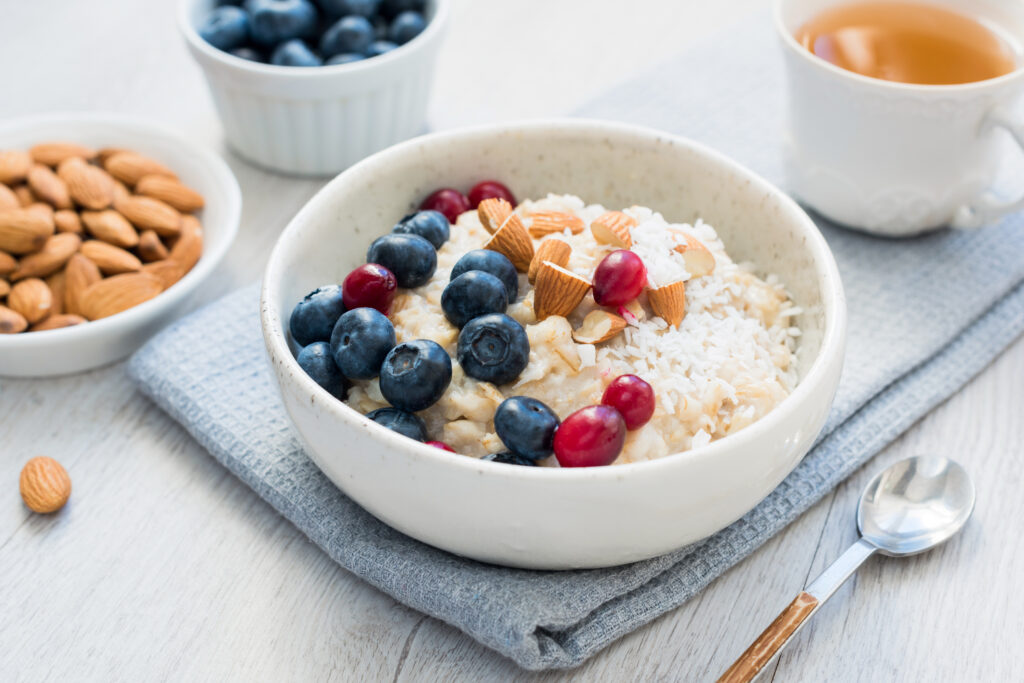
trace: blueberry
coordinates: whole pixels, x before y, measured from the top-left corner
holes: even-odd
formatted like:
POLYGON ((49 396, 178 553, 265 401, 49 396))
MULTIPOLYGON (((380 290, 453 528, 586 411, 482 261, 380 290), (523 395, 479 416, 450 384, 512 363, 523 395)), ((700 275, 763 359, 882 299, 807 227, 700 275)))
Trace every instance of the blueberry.
POLYGON ((404 11, 413 11, 423 13, 426 6, 426 0, 382 0, 380 8, 380 13, 389 19, 393 19, 404 11))
POLYGON ((420 13, 413 11, 405 11, 396 16, 390 25, 388 35, 390 40, 395 43, 401 45, 407 43, 421 33, 426 27, 426 21, 420 13))
POLYGON ((258 62, 265 62, 266 60, 263 54, 253 48, 247 47, 240 47, 229 51, 234 56, 251 61, 258 62))
POLYGON ((440 345, 430 340, 416 340, 398 345, 389 352, 380 370, 380 390, 385 399, 397 408, 412 412, 423 410, 437 402, 450 384, 452 373, 451 359, 440 345))
POLYGON ((391 407, 387 407, 370 412, 366 416, 371 420, 406 437, 422 442, 427 439, 427 431, 424 421, 414 414, 391 407))
POLYGON ((431 242, 435 249, 440 249, 450 236, 450 230, 449 223, 445 215, 437 211, 425 210, 406 215, 393 229, 394 233, 419 235, 431 242))
POLYGON ((437 256, 433 245, 426 239, 417 235, 407 234, 388 234, 377 239, 371 244, 365 261, 382 265, 394 274, 400 287, 409 288, 418 287, 428 282, 436 270, 437 256))
POLYGON ((335 65, 346 64, 363 60, 364 56, 360 54, 350 53, 341 53, 330 58, 324 63, 327 65, 335 65))
POLYGON ((318 20, 316 8, 307 0, 246 0, 244 7, 250 14, 251 35, 254 41, 262 45, 271 46, 294 39, 311 37, 316 31, 318 20))
POLYGON ((518 322, 504 314, 495 313, 478 317, 469 322, 461 331, 458 339, 457 352, 458 361, 467 375, 479 380, 501 385, 515 380, 528 364, 530 348, 526 332, 518 322))
POLYGON ((217 7, 226 6, 242 6, 242 0, 217 0, 215 4, 217 7))
POLYGON ((441 305, 445 315, 452 324, 460 328, 479 316, 492 313, 504 313, 508 305, 507 293, 503 284, 497 277, 482 271, 469 271, 452 280, 444 290, 441 299, 441 305))
POLYGON ((507 257, 500 253, 493 251, 481 249, 469 251, 461 257, 452 270, 450 276, 452 280, 466 272, 477 270, 489 273, 499 278, 506 288, 509 304, 514 303, 518 295, 519 283, 519 277, 515 267, 507 257))
POLYGON ((552 454, 554 437, 559 425, 559 418, 548 406, 539 400, 522 396, 516 396, 504 400, 495 412, 494 423, 497 434, 504 444, 517 455, 534 460, 545 458, 552 454))
POLYGON ((342 287, 338 285, 326 285, 311 292, 295 306, 291 314, 289 326, 293 339, 302 347, 317 341, 327 341, 331 339, 332 331, 337 321, 345 311, 342 295, 342 287))
POLYGON ((389 27, 389 23, 383 16, 377 15, 373 20, 375 40, 380 41, 386 41, 389 27))
POLYGON ((371 379, 377 376, 386 357, 396 343, 396 335, 391 322, 380 312, 371 308, 358 308, 347 312, 338 319, 330 338, 330 344, 333 358, 344 375, 350 379, 371 379))
POLYGON ((356 15, 371 18, 377 13, 380 0, 315 0, 326 15, 333 18, 337 18, 350 15, 356 15))
POLYGON ((296 67, 316 67, 324 65, 322 61, 309 47, 304 41, 296 39, 283 42, 274 49, 270 61, 273 65, 296 67))
POLYGON ((501 452, 499 453, 493 453, 482 457, 481 460, 513 465, 524 466, 535 466, 538 464, 533 460, 520 456, 510 452, 501 452))
POLYGON ((346 16, 329 27, 323 34, 320 40, 320 49, 323 55, 328 58, 341 53, 363 53, 374 39, 374 28, 364 16, 346 16))
POLYGON ((332 356, 330 346, 327 342, 315 342, 302 349, 297 358, 299 366, 319 385, 340 400, 345 400, 349 383, 336 364, 332 356))
POLYGON ((399 46, 389 40, 376 40, 365 50, 365 56, 369 58, 381 55, 396 49, 399 46))
POLYGON ((246 11, 238 7, 224 6, 213 10, 198 28, 199 35, 212 46, 224 51, 228 51, 241 46, 248 40, 250 31, 249 22, 249 16, 246 11))

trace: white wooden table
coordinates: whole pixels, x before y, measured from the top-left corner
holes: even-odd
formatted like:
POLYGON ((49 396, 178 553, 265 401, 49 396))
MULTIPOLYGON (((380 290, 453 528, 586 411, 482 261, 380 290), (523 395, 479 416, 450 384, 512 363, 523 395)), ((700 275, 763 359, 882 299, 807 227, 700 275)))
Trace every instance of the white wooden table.
MULTIPOLYGON (((120 365, 58 380, 0 380, 0 680, 476 680, 526 678, 525 673, 454 629, 395 602, 343 570, 217 463, 178 426, 136 392, 120 365), (60 515, 33 516, 20 502, 16 478, 24 461, 40 453, 63 461, 75 483, 72 501, 60 515)), ((1024 631, 1024 544, 1024 488, 1022 482, 1024 341, 1019 341, 986 372, 782 533, 688 604, 615 643, 579 669, 540 678, 704 680, 714 679, 809 579, 855 538, 853 511, 859 491, 876 468, 912 453, 935 452, 959 457, 976 477, 979 506, 965 534, 936 552, 907 560, 873 560, 816 616, 771 674, 779 681, 1022 680, 1018 651, 1024 631)), ((434 128, 568 112, 600 90, 765 4, 766 0, 636 0, 628 4, 589 0, 455 0, 454 22, 439 67, 431 114, 434 128), (488 40, 494 23, 515 40, 488 40)), ((23 2, 4 0, 0 32, 0 117, 87 108, 149 116, 221 150, 221 132, 203 82, 175 31, 171 0, 132 0, 23 2)), ((238 243, 201 298, 210 300, 258 277, 274 239, 290 217, 321 184, 266 174, 227 154, 244 192, 245 208, 238 243)))

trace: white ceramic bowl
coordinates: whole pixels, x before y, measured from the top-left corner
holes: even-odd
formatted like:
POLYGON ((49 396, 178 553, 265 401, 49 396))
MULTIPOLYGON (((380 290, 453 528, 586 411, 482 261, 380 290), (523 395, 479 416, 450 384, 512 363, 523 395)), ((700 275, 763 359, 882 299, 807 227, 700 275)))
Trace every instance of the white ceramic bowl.
POLYGON ((426 14, 428 26, 417 38, 384 55, 351 64, 311 68, 285 67, 258 63, 238 58, 211 46, 198 35, 196 28, 215 5, 215 0, 180 0, 179 27, 194 58, 202 68, 221 119, 228 144, 243 157, 263 167, 292 174, 311 175, 333 175, 357 161, 392 144, 416 136, 424 130, 435 61, 447 25, 450 0, 428 0, 426 14))
POLYGON ((816 226, 794 202, 763 179, 703 145, 652 130, 602 122, 573 120, 514 124, 431 135, 401 144, 358 164, 332 181, 299 212, 280 237, 265 273, 261 310, 266 345, 287 409, 311 458, 344 492, 385 523, 417 539, 458 554, 497 564, 546 569, 609 566, 656 556, 713 534, 748 512, 798 464, 823 426, 839 379, 845 342, 846 305, 834 259, 816 226), (467 188, 483 177, 504 180, 520 198, 540 197, 549 192, 571 193, 612 208, 637 204, 654 208, 674 222, 703 218, 717 228, 732 256, 779 275, 804 313, 797 320, 803 331, 797 357, 801 381, 793 393, 764 418, 739 433, 694 450, 643 463, 588 469, 525 468, 486 462, 419 444, 377 425, 329 395, 304 374, 292 355, 285 327, 292 308, 310 289, 339 281, 363 260, 368 245, 439 185, 467 188))
POLYGON ((155 298, 111 317, 68 328, 15 335, 0 335, 0 376, 51 376, 83 371, 121 359, 131 353, 180 312, 193 292, 224 257, 237 232, 241 209, 241 194, 233 174, 221 158, 173 132, 143 121, 111 114, 76 113, 27 118, 0 123, 0 149, 26 149, 36 143, 57 140, 76 142, 95 147, 124 147, 156 159, 173 169, 184 183, 200 192, 206 200, 206 206, 198 215, 203 225, 204 243, 202 255, 196 266, 177 283, 155 298))

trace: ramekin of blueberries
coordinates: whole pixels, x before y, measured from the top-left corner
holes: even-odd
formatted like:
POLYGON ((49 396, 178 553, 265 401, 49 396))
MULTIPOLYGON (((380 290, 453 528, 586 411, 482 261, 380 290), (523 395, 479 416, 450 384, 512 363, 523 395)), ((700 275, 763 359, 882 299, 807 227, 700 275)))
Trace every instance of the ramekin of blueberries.
MULTIPOLYGON (((288 323, 292 341, 300 348, 296 362, 309 377, 338 400, 344 401, 353 382, 378 379, 381 396, 391 405, 366 414, 369 419, 404 436, 453 453, 454 449, 442 441, 430 440, 426 423, 416 414, 440 401, 453 377, 453 360, 442 346, 426 338, 399 343, 389 313, 399 288, 413 289, 428 283, 436 272, 438 251, 449 238, 458 215, 493 197, 516 203, 512 193, 498 181, 483 181, 466 194, 447 187, 427 196, 419 210, 402 218, 389 233, 376 239, 369 247, 365 263, 351 271, 340 284, 326 284, 307 294, 293 309, 288 323)), ((639 429, 653 417, 655 398, 650 384, 632 374, 614 378, 606 389, 600 404, 583 407, 562 419, 545 403, 527 396, 509 396, 498 406, 493 419, 495 431, 508 451, 488 454, 482 460, 531 467, 553 454, 561 467, 609 466, 622 450, 627 431, 639 429)), ((455 359, 468 377, 500 386, 514 382, 529 364, 530 344, 524 327, 504 312, 519 297, 519 275, 513 263, 501 252, 478 249, 465 252, 454 266, 440 303, 447 320, 459 330, 455 359)))

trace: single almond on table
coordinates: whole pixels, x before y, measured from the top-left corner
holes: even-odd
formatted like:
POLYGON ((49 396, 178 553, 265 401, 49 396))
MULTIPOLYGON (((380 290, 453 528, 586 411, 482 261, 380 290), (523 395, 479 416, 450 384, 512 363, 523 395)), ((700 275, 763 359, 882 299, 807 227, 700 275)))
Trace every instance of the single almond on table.
POLYGON ((141 178, 148 175, 161 175, 176 179, 178 178, 172 171, 162 164, 147 157, 131 152, 124 152, 111 155, 103 163, 105 168, 113 177, 133 188, 141 178))
POLYGON ((141 269, 142 264, 135 255, 119 247, 97 240, 88 240, 81 245, 80 253, 94 263, 104 275, 111 275, 137 271, 141 269))
POLYGON ((29 187, 26 185, 19 185, 13 189, 14 192, 18 199, 21 206, 26 207, 31 205, 36 202, 36 198, 29 187))
POLYGON ((609 340, 624 330, 627 325, 626 321, 621 317, 604 310, 594 310, 586 315, 579 328, 573 331, 573 338, 577 343, 596 344, 609 340))
POLYGON ((141 272, 150 274, 159 278, 165 290, 172 286, 182 278, 186 272, 182 265, 176 261, 171 259, 164 259, 143 265, 141 272))
POLYGON ((64 313, 64 302, 66 294, 66 268, 56 272, 45 278, 46 283, 53 295, 53 302, 52 304, 50 318, 64 313))
POLYGON ((73 157, 79 157, 85 160, 95 157, 95 150, 79 144, 58 141, 38 144, 32 147, 29 152, 33 160, 38 164, 54 167, 58 166, 64 160, 73 157))
POLYGON ((552 238, 541 242, 536 249, 528 271, 528 280, 532 285, 535 281, 537 272, 541 264, 545 261, 549 261, 556 265, 564 267, 568 265, 572 250, 570 246, 562 240, 552 238))
POLYGON ((21 204, 15 192, 6 185, 0 183, 0 210, 13 209, 21 208, 21 204))
POLYGON ((181 229, 182 215, 175 209, 162 201, 148 197, 135 196, 125 198, 115 199, 114 208, 140 230, 153 229, 159 236, 166 237, 178 235, 181 229))
POLYGON ((82 293, 81 302, 81 314, 91 321, 107 317, 136 306, 157 296, 163 291, 163 285, 159 278, 149 273, 127 273, 107 278, 93 284, 82 293))
POLYGON ((135 193, 160 200, 171 206, 182 213, 191 213, 202 209, 205 203, 203 197, 199 193, 176 180, 162 175, 149 175, 141 177, 135 187, 135 193))
POLYGON ((140 258, 143 262, 148 263, 162 260, 167 258, 169 253, 166 247, 155 232, 151 230, 146 230, 139 235, 139 241, 137 251, 140 258))
POLYGON ((35 512, 45 514, 57 511, 65 505, 71 493, 71 479, 62 465, 52 458, 40 456, 30 459, 23 468, 20 474, 19 485, 21 496, 26 506, 35 512))
POLYGON ((71 157, 61 162, 57 170, 58 177, 65 181, 71 198, 79 205, 87 209, 98 210, 106 208, 112 204, 114 197, 114 180, 107 172, 100 168, 90 164, 78 157, 71 157))
POLYGON ((714 257, 704 244, 694 237, 686 233, 676 232, 675 234, 684 241, 673 249, 682 255, 687 272, 693 277, 699 277, 711 274, 714 270, 716 262, 714 257))
POLYGON ((30 278, 18 282, 13 285, 7 299, 7 306, 24 317, 29 324, 37 322, 44 319, 52 312, 53 296, 49 288, 43 280, 36 278, 30 278))
POLYGON ((118 211, 111 209, 100 211, 83 211, 80 215, 81 220, 90 234, 99 239, 122 248, 132 248, 139 244, 139 236, 132 224, 118 211))
POLYGON ((11 287, 8 281, 4 279, 0 279, 0 299, 4 298, 9 294, 11 287))
POLYGON ((591 282, 562 267, 550 262, 543 262, 537 270, 534 294, 534 312, 539 321, 553 315, 566 317, 572 313, 590 290, 591 282))
POLYGON ((61 210, 54 213, 54 221, 57 232, 68 233, 72 233, 80 235, 84 232, 79 214, 73 210, 61 210))
POLYGON ((636 220, 624 213, 617 211, 610 211, 596 218, 591 224, 591 231, 598 243, 607 244, 623 249, 627 249, 632 246, 631 229, 637 225, 636 220))
POLYGON ((11 280, 15 281, 31 277, 45 277, 62 268, 74 253, 76 253, 81 245, 81 239, 73 233, 59 233, 48 238, 40 251, 25 256, 19 261, 17 269, 10 276, 11 280))
POLYGON ((44 320, 31 326, 28 331, 32 332, 59 329, 78 325, 87 322, 85 318, 81 316, 73 314, 52 314, 44 320))
POLYGON ((505 224, 513 214, 513 208, 507 200, 500 198, 489 198, 480 202, 477 209, 477 213, 483 227, 492 235, 505 225, 505 224))
POLYGON ((19 313, 4 305, 0 305, 0 334, 15 334, 23 332, 28 326, 27 320, 19 313))
POLYGON ((655 314, 662 318, 672 326, 678 327, 685 316, 685 282, 677 281, 661 287, 648 289, 648 300, 655 314))
POLYGON ((5 277, 16 270, 17 266, 17 260, 5 251, 0 251, 0 277, 5 277))
POLYGON ((501 227, 495 232, 483 248, 501 253, 507 257, 520 272, 528 272, 534 253, 533 242, 517 215, 511 214, 501 227))
POLYGON ((81 314, 81 296, 88 287, 102 279, 102 275, 95 263, 79 253, 72 256, 69 260, 64 272, 65 277, 64 288, 64 311, 68 313, 81 314))
POLYGON ((580 234, 585 228, 584 220, 574 214, 552 211, 544 211, 531 214, 532 221, 528 231, 534 238, 538 239, 553 233, 563 233, 568 228, 572 234, 580 234))
POLYGON ((11 254, 25 254, 41 249, 54 230, 53 218, 37 210, 28 208, 0 210, 0 249, 11 254))
POLYGON ((27 178, 29 186, 36 197, 49 204, 56 209, 71 209, 73 206, 67 185, 54 171, 47 166, 36 163, 29 171, 27 178))
POLYGON ((179 263, 186 272, 192 269, 200 259, 203 247, 203 231, 199 220, 190 215, 184 215, 182 219, 182 227, 180 235, 171 248, 168 255, 169 258, 179 263))
POLYGON ((10 186, 12 186, 25 180, 28 172, 32 165, 32 159, 29 153, 19 150, 7 150, 5 151, 0 151, 0 183, 10 186))

